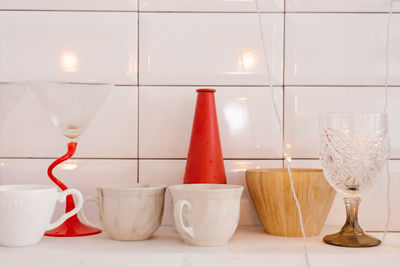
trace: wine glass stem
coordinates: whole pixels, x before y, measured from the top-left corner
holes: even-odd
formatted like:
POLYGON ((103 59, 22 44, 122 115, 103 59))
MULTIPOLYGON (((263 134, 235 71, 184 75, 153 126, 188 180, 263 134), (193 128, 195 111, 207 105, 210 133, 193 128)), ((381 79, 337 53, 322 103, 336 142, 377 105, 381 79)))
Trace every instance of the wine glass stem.
MULTIPOLYGON (((77 144, 76 142, 69 142, 68 145, 68 150, 66 154, 59 158, 50 165, 47 173, 51 180, 63 190, 69 189, 68 188, 68 187, 53 175, 53 170, 56 166, 72 157, 74 154, 76 150, 77 144)), ((75 207, 74 201, 72 195, 68 195, 66 199, 66 212, 68 212, 74 209, 75 207)))
POLYGON ((364 233, 360 226, 358 222, 358 211, 361 200, 359 197, 345 197, 344 200, 345 205, 346 209, 346 220, 345 224, 342 228, 341 232, 344 234, 348 233, 349 234, 363 235, 364 233))

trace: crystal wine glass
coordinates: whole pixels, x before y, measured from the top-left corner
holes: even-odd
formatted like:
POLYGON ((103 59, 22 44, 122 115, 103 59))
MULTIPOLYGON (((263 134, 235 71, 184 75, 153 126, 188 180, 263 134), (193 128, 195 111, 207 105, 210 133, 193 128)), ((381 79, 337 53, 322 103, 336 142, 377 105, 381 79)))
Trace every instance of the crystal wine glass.
POLYGON ((380 240, 365 234, 358 222, 358 210, 360 202, 360 194, 370 187, 381 174, 381 171, 385 164, 389 154, 388 120, 386 114, 380 113, 326 113, 319 116, 320 138, 320 158, 326 179, 335 190, 345 194, 344 200, 346 208, 346 221, 340 232, 325 236, 323 240, 329 244, 347 247, 366 247, 375 246, 380 244, 380 240))

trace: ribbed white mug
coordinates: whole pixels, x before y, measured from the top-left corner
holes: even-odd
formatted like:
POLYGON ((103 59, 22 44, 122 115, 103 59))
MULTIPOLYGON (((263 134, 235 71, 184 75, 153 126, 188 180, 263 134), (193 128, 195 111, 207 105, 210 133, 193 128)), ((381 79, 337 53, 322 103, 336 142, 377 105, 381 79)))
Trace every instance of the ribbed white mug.
POLYGON ((56 186, 42 185, 2 185, 0 188, 0 245, 7 246, 23 246, 34 245, 40 241, 47 230, 52 230, 60 225, 69 218, 78 213, 83 204, 83 196, 77 189, 68 189, 64 191, 58 192, 56 186), (52 223, 50 222, 54 212, 57 201, 63 203, 68 195, 74 195, 76 198, 75 208, 71 211, 62 215, 59 219, 52 223))

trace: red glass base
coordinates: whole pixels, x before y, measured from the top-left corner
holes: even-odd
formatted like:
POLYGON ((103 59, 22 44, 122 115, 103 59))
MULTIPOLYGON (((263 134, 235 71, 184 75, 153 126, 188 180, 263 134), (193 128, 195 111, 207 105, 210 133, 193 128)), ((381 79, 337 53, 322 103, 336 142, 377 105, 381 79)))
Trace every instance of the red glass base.
MULTIPOLYGON (((58 227, 45 233, 46 236, 65 237, 71 237, 92 235, 96 234, 101 233, 101 230, 84 224, 78 219, 77 215, 74 215, 58 227)), ((76 150, 77 144, 76 142, 68 142, 68 152, 64 155, 55 161, 49 166, 48 170, 48 174, 51 180, 56 184, 63 190, 69 189, 68 187, 55 177, 52 172, 55 167, 61 163, 67 160, 73 156, 76 150)), ((73 197, 70 195, 66 197, 66 213, 69 212, 75 208, 73 197)))
POLYGON ((91 227, 82 223, 78 218, 77 215, 74 215, 63 223, 63 224, 56 228, 45 233, 46 236, 65 237, 87 236, 101 233, 101 230, 97 228, 91 227))

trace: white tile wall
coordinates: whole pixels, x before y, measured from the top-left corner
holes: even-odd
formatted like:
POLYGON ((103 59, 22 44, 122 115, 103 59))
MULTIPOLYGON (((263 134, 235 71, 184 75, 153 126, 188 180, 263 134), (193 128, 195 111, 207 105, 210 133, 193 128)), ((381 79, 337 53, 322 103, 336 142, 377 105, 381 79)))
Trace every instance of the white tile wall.
MULTIPOLYGON (((80 140, 77 155, 78 168, 71 170, 56 170, 63 181, 82 190, 86 194, 94 194, 96 184, 136 182, 138 173, 140 182, 173 184, 182 182, 196 96, 195 89, 206 86, 217 89, 216 98, 219 124, 227 174, 229 183, 244 184, 244 170, 248 168, 282 166, 281 134, 274 116, 254 1, 228 0, 184 0, 48 1, 0 1, 0 81, 9 80, 41 79, 83 81, 99 80, 113 82, 121 86, 115 87, 104 105, 80 140)), ((383 107, 385 68, 385 30, 389 0, 260 0, 262 20, 278 111, 284 114, 284 134, 288 153, 296 159, 292 165, 301 167, 318 166, 318 148, 317 114, 326 111, 381 111, 383 107)), ((27 90, 8 115, 0 130, 0 183, 50 183, 45 173, 50 162, 65 152, 65 141, 43 111, 31 91, 27 90)), ((392 202, 397 204, 400 149, 399 107, 400 82, 400 1, 395 0, 390 35, 389 113, 390 117, 391 151, 392 202)), ((360 212, 361 222, 367 229, 382 230, 384 217, 384 183, 380 183, 365 195, 360 212)), ((242 202, 241 225, 260 224, 246 189, 242 202)), ((344 218, 343 201, 338 197, 328 218, 327 224, 342 225, 344 218)), ((400 230, 400 214, 393 203, 391 230, 400 230)), ((164 224, 172 224, 168 192, 164 224)), ((96 207, 88 206, 89 217, 96 218, 96 207)))
MULTIPOLYGON (((265 73, 266 69, 263 58, 262 44, 259 32, 257 16, 253 14, 228 14, 224 13, 214 14, 188 13, 141 13, 140 18, 140 52, 139 70, 140 84, 147 85, 259 85, 266 84, 265 73)), ((268 43, 269 59, 274 84, 282 84, 283 19, 283 14, 263 14, 262 18, 265 37, 268 43)))

